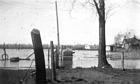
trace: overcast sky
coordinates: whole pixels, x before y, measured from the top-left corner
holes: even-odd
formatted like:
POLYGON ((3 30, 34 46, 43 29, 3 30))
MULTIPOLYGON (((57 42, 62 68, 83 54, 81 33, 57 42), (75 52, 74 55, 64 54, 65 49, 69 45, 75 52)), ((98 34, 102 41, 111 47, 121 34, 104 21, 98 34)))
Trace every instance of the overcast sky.
MULTIPOLYGON (((46 44, 50 44, 50 41, 54 41, 55 45, 57 43, 56 24, 55 6, 54 1, 56 0, 0 0, 0 43, 26 43, 24 44, 32 43, 30 33, 33 28, 39 29, 41 34, 42 42, 46 44)), ((81 4, 78 2, 84 2, 84 0, 78 0, 73 4, 72 5, 71 0, 59 0, 58 3, 59 26, 60 28, 60 40, 61 44, 98 44, 98 31, 98 17, 94 8, 92 8, 88 5, 81 4)), ((106 43, 111 45, 114 41, 114 37, 117 33, 121 32, 125 32, 130 30, 134 32, 136 35, 140 37, 140 4, 139 0, 127 0, 127 3, 126 0, 109 0, 107 1, 112 1, 111 3, 113 9, 110 14, 113 14, 107 19, 106 26, 106 43)))

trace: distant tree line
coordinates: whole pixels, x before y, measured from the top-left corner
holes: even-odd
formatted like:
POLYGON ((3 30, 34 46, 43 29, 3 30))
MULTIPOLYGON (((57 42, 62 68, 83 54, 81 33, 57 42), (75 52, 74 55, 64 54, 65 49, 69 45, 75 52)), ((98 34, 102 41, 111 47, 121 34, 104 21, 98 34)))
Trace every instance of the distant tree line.
MULTIPOLYGON (((0 49, 1 49, 5 47, 7 49, 33 49, 33 45, 31 44, 7 44, 3 45, 5 44, 0 44, 0 49)), ((49 46, 50 45, 45 44, 44 43, 43 48, 47 49, 49 46)))
MULTIPOLYGON (((33 48, 32 44, 7 44, 3 45, 5 44, 0 44, 0 49, 6 48, 7 49, 33 49, 33 48)), ((63 46, 63 49, 70 48, 74 50, 86 50, 85 45, 79 44, 75 45, 60 45, 63 46)), ((87 50, 98 50, 98 45, 89 45, 90 49, 87 50)), ((50 48, 49 47, 49 45, 47 44, 43 44, 43 48, 46 49, 50 48)), ((56 48, 57 46, 58 45, 53 46, 56 48)))

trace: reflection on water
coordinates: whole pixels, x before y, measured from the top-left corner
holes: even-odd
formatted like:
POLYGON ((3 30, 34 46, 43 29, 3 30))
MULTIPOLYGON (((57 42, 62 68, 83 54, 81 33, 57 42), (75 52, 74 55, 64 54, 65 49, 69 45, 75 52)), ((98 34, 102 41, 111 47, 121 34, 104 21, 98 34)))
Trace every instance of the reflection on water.
MULTIPOLYGON (((87 51, 79 50, 81 51, 76 50, 73 57, 73 68, 78 67, 84 67, 84 68, 97 66, 98 64, 98 58, 97 56, 98 52, 96 51, 87 51)), ((35 64, 34 60, 32 65, 31 65, 32 59, 34 59, 34 55, 32 56, 30 61, 28 60, 24 60, 17 62, 10 62, 9 60, 5 61, 0 61, 0 67, 10 67, 15 69, 24 68, 29 68, 30 66, 33 68, 35 68, 35 64)), ((13 49, 8 49, 7 52, 10 57, 15 57, 19 56, 21 58, 26 58, 29 54, 33 52, 33 50, 29 49, 23 49, 19 50, 13 49)), ((124 60, 124 64, 125 68, 130 69, 140 69, 140 60, 124 60)), ((112 66, 114 68, 121 68, 121 60, 115 60, 117 61, 111 60, 108 59, 108 61, 112 66)), ((45 63, 47 69, 48 66, 48 62, 46 61, 48 61, 47 57, 48 53, 46 49, 44 50, 45 58, 45 63)), ((3 53, 1 49, 0 51, 0 56, 3 53)), ((1 60, 1 56, 0 58, 1 60)))

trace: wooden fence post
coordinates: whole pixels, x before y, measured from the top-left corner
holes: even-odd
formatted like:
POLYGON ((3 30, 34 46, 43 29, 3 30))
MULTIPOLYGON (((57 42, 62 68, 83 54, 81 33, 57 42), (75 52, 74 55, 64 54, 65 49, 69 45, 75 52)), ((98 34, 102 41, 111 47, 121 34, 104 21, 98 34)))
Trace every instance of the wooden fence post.
POLYGON ((48 69, 50 69, 50 48, 48 48, 48 69))
POLYGON ((4 54, 3 52, 2 56, 2 60, 8 60, 9 57, 7 53, 6 52, 6 46, 4 42, 3 47, 4 54))
POLYGON ((35 58, 36 73, 36 84, 46 84, 46 72, 45 65, 44 54, 42 44, 39 30, 35 29, 34 28, 31 32, 32 41, 34 50, 35 58))
POLYGON ((123 50, 121 58, 122 68, 123 72, 125 70, 124 67, 124 52, 123 50))
POLYGON ((59 55, 60 57, 59 52, 58 46, 56 46, 56 50, 54 54, 55 58, 56 67, 55 65, 56 69, 60 68, 59 67, 59 55))
POLYGON ((63 67, 63 46, 61 46, 61 50, 60 54, 61 58, 61 67, 63 67))
POLYGON ((50 42, 51 54, 51 67, 52 73, 51 71, 52 75, 51 74, 52 77, 52 81, 55 81, 56 79, 56 68, 54 58, 54 48, 53 41, 50 42))

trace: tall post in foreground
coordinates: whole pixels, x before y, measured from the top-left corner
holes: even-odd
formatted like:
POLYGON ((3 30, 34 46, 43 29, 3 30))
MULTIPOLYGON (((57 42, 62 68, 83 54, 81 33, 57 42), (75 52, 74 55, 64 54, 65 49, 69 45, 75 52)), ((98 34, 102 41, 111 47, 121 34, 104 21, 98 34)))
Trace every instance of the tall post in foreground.
MULTIPOLYGON (((59 23, 58 12, 57 1, 55 1, 56 16, 57 26, 57 39, 58 43, 57 50, 56 49, 57 53, 56 51, 58 57, 55 57, 59 59, 57 61, 59 62, 60 54, 60 42, 59 29, 59 23)), ((59 63, 58 64, 57 62, 56 66, 59 66, 59 63)))
POLYGON ((31 32, 32 41, 35 55, 35 59, 36 73, 36 84, 46 84, 46 74, 45 65, 44 54, 42 44, 39 30, 35 29, 34 28, 31 32))
POLYGON ((56 70, 54 58, 54 48, 53 41, 50 42, 51 54, 51 67, 52 73, 51 71, 52 76, 51 74, 52 78, 52 81, 55 81, 56 79, 56 70))

